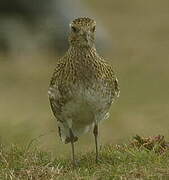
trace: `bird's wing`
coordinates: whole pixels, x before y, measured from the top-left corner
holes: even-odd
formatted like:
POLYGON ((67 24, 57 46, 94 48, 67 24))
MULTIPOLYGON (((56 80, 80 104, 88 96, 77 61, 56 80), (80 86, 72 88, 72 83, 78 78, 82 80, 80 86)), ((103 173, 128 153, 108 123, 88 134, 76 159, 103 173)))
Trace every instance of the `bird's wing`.
POLYGON ((119 96, 120 90, 118 80, 116 75, 111 65, 108 64, 103 61, 104 63, 103 67, 105 68, 104 71, 105 76, 108 81, 110 81, 110 85, 113 97, 111 98, 117 97, 119 96))
POLYGON ((112 87, 113 93, 115 97, 119 97, 120 90, 118 80, 116 75, 112 67, 111 66, 110 72, 111 70, 110 75, 110 76, 112 80, 112 87))
POLYGON ((119 85, 117 77, 114 79, 114 83, 115 93, 118 98, 119 97, 120 91, 119 85))
POLYGON ((66 103, 65 102, 62 90, 62 82, 61 84, 62 76, 62 72, 64 68, 65 64, 59 59, 58 63, 57 64, 51 79, 48 91, 49 100, 50 102, 51 108, 55 116, 58 120, 58 117, 62 110, 62 106, 66 103))
POLYGON ((51 108, 54 114, 57 119, 58 121, 59 119, 59 115, 61 114, 62 110, 66 103, 70 101, 71 100, 70 85, 70 81, 67 80, 68 73, 67 72, 67 65, 64 58, 61 59, 60 58, 57 64, 51 79, 49 88, 48 93, 51 106, 51 108))
POLYGON ((61 112, 62 104, 63 104, 61 98, 60 96, 59 98, 59 91, 55 88, 50 86, 48 91, 49 99, 51 107, 52 110, 56 118, 61 112))

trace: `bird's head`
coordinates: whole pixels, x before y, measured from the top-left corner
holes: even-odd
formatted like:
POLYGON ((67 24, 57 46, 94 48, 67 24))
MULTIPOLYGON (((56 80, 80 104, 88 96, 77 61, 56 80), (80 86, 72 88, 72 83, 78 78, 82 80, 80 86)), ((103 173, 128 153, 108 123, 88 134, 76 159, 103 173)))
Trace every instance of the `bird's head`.
POLYGON ((96 26, 96 22, 94 20, 87 17, 83 17, 85 18, 78 18, 74 20, 73 21, 70 25, 70 29, 69 42, 72 46, 82 47, 86 47, 91 48, 94 46, 95 32, 96 26))

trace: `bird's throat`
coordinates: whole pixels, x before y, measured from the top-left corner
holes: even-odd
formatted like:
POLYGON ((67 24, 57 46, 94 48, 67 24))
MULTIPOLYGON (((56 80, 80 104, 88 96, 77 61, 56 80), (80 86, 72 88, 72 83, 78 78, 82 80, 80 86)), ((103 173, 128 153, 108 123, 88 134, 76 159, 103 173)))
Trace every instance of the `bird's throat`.
POLYGON ((97 51, 96 51, 95 47, 89 48, 91 47, 84 47, 78 48, 80 47, 76 47, 72 46, 74 47, 70 47, 68 51, 68 53, 76 57, 86 57, 84 58, 96 57, 97 56, 98 57, 97 51))

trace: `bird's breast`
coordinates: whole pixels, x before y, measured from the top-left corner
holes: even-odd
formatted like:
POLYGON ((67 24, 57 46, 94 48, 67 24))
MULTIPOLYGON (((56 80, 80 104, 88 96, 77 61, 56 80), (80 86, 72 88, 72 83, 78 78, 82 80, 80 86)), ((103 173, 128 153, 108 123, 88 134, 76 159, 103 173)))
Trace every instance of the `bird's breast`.
POLYGON ((91 123, 91 121, 94 121, 97 116, 98 115, 106 112, 107 110, 108 112, 108 107, 110 103, 111 99, 111 94, 104 95, 103 91, 105 91, 104 89, 105 87, 103 86, 102 88, 94 87, 97 85, 93 84, 92 86, 85 86, 83 85, 79 86, 73 85, 75 86, 71 88, 71 97, 69 102, 67 102, 63 108, 63 114, 71 118, 73 117, 74 120, 81 121, 82 125, 84 123, 91 123))

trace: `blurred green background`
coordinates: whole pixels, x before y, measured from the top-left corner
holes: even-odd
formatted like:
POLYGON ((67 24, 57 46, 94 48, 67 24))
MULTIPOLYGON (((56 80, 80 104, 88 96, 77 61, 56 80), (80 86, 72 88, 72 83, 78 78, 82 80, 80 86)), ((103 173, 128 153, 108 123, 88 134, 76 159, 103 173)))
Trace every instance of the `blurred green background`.
MULTIPOLYGON (((34 10, 24 12, 24 5, 19 0, 15 0, 12 5, 8 6, 11 3, 7 1, 2 2, 0 10, 0 20, 1 24, 0 31, 0 136, 1 141, 6 144, 15 143, 26 146, 34 137, 39 146, 44 150, 56 153, 60 156, 69 153, 69 145, 63 145, 57 134, 57 129, 56 122, 50 110, 47 92, 50 79, 54 68, 57 61, 57 57, 64 53, 67 48, 66 40, 69 27, 69 21, 74 18, 83 15, 94 17, 97 23, 98 37, 98 50, 114 67, 117 73, 119 80, 121 92, 120 97, 113 105, 111 109, 111 117, 100 125, 100 140, 101 144, 127 142, 134 134, 145 135, 156 135, 161 134, 169 138, 169 50, 169 13, 168 9, 169 5, 169 1, 165 0, 161 1, 157 0, 131 0, 127 1, 123 0, 91 1, 74 1, 71 7, 64 1, 52 1, 57 8, 52 8, 53 4, 42 11, 40 4, 33 3, 34 10), (32 17, 26 18, 26 13, 31 13, 32 17), (19 5, 20 11, 16 10, 19 5)), ((78 152, 90 151, 94 146, 94 142, 92 132, 82 136, 77 144, 78 152)), ((48 7, 48 3, 43 6, 48 7)))

